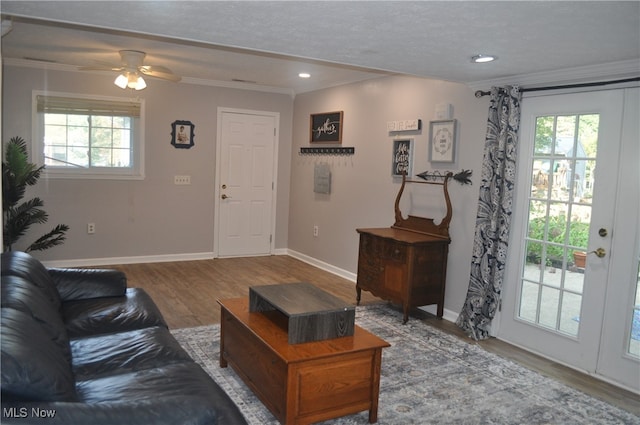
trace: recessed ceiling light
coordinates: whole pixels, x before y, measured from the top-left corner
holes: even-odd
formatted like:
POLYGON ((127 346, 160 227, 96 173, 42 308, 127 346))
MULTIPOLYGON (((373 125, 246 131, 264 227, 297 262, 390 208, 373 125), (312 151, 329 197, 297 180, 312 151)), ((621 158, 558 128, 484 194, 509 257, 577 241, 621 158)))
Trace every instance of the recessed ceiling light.
POLYGON ((303 72, 302 72, 297 75, 301 78, 310 78, 311 76, 311 74, 303 72))
POLYGON ((494 61, 498 58, 496 56, 490 55, 479 54, 472 57, 471 60, 474 63, 485 63, 494 61))

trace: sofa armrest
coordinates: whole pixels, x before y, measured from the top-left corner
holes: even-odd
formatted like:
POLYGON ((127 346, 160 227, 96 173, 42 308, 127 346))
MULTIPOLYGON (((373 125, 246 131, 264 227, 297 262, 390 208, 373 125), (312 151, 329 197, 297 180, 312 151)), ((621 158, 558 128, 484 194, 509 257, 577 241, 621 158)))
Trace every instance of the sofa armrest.
POLYGON ((49 273, 56 286, 62 301, 68 301, 106 297, 124 296, 127 288, 127 282, 126 275, 121 271, 113 269, 98 269, 48 268, 49 273))

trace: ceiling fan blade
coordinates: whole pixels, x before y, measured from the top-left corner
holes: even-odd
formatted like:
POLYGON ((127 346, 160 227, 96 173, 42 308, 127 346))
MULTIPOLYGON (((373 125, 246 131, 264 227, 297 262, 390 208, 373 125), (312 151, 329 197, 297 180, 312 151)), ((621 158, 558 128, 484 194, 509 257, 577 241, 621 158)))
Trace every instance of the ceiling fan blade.
POLYGON ((123 71, 125 67, 107 66, 85 66, 77 68, 80 70, 95 71, 123 71))
POLYGON ((175 82, 181 81, 181 77, 172 73, 168 68, 161 66, 142 66, 138 69, 143 75, 155 78, 163 79, 175 82))

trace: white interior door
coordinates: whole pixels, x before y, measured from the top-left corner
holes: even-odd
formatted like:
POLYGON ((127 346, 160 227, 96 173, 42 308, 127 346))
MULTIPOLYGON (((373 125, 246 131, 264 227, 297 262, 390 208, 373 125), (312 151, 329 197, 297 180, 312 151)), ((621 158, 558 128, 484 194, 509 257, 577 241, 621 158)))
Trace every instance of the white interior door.
POLYGON ((219 117, 218 167, 216 192, 217 202, 217 218, 216 235, 218 256, 246 256, 267 255, 271 253, 273 224, 274 186, 274 162, 277 128, 277 115, 268 114, 221 111, 219 117))
POLYGON ((634 351, 633 326, 636 315, 638 266, 638 128, 638 89, 629 89, 526 98, 522 103, 522 120, 518 170, 518 184, 507 272, 499 334, 500 338, 581 370, 595 374, 636 391, 640 391, 639 356, 634 351), (573 254, 581 251, 588 252, 585 265, 581 265, 573 254), (629 177, 633 185, 620 183, 629 177), (627 369, 618 367, 627 360, 627 369))

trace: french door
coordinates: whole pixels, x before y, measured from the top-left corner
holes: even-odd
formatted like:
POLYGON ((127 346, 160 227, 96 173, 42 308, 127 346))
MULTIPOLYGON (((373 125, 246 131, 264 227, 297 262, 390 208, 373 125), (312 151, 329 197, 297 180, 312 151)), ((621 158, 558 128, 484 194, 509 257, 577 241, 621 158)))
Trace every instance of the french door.
POLYGON ((633 390, 640 391, 640 296, 638 290, 638 274, 640 247, 638 213, 640 205, 638 129, 639 89, 620 89, 576 94, 530 97, 523 99, 518 167, 518 183, 503 303, 498 336, 507 341, 633 390))
POLYGON ((277 114, 246 111, 221 110, 218 117, 219 133, 217 156, 216 219, 215 233, 216 237, 217 255, 222 257, 267 255, 271 253, 273 242, 272 237, 274 225, 274 163, 277 135, 277 114))

